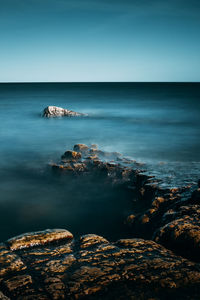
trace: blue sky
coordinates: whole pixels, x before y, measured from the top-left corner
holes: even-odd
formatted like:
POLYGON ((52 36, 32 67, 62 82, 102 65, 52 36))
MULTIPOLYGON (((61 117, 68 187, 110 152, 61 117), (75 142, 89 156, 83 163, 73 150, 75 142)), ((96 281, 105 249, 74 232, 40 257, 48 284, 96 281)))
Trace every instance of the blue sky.
POLYGON ((200 81, 200 1, 194 0, 120 0, 24 0, 0 0, 0 82, 65 81, 149 81, 200 81))

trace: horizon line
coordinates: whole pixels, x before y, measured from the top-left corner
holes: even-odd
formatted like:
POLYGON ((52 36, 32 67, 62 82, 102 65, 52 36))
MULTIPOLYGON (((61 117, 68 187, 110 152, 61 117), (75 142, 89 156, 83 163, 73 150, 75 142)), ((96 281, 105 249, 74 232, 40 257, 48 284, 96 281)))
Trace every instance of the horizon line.
POLYGON ((200 81, 0 81, 0 84, 36 84, 43 83, 47 84, 60 83, 76 83, 74 84, 79 83, 81 84, 86 83, 200 83, 200 81))

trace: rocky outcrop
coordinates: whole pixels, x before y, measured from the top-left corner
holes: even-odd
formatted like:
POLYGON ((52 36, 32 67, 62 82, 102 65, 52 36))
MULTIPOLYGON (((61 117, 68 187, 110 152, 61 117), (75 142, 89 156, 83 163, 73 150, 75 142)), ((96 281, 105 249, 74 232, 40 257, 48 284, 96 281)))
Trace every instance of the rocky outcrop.
POLYGON ((136 173, 132 166, 135 165, 140 166, 135 162, 122 157, 120 153, 114 152, 106 152, 98 149, 97 145, 92 145, 89 147, 83 144, 75 144, 73 150, 74 151, 68 150, 61 156, 61 162, 52 164, 53 171, 73 171, 74 174, 86 174, 88 177, 88 174, 95 174, 95 176, 100 176, 112 184, 129 184, 133 177, 136 173))
POLYGON ((82 144, 77 144, 72 151, 66 151, 62 157, 60 163, 52 165, 54 170, 65 171, 71 171, 75 174, 88 174, 93 173, 97 176, 104 178, 105 182, 111 184, 123 185, 123 187, 132 191, 132 197, 135 207, 139 207, 139 211, 133 211, 133 213, 127 217, 126 223, 130 228, 134 237, 153 239, 157 242, 174 251, 178 254, 195 261, 200 261, 199 254, 200 248, 200 189, 193 192, 191 197, 191 187, 187 186, 180 188, 163 187, 155 177, 146 174, 135 161, 129 160, 123 157, 119 153, 113 152, 105 152, 98 149, 96 145, 89 147, 82 144))
POLYGON ((80 152, 72 151, 67 151, 62 155, 61 159, 62 157, 62 161, 67 162, 73 162, 79 160, 81 158, 81 154, 80 152))
MULTIPOLYGON (((186 187, 179 189, 170 189, 166 190, 160 189, 158 185, 156 188, 151 187, 151 192, 148 193, 148 200, 149 204, 146 210, 138 214, 133 214, 128 217, 126 222, 131 228, 134 236, 137 236, 137 232, 139 232, 139 236, 155 240, 156 242, 161 244, 175 253, 191 260, 199 262, 200 260, 199 256, 200 250, 200 189, 195 190, 191 196, 190 188, 186 187)), ((146 186, 144 183, 143 188, 143 195, 140 199, 144 201, 145 197, 146 186)))
POLYGON ((52 170, 62 175, 71 174, 88 178, 91 174, 98 178, 105 180, 105 184, 113 185, 130 191, 134 205, 132 214, 127 217, 126 223, 130 228, 132 239, 121 239, 115 242, 110 242, 106 238, 93 234, 86 235, 75 238, 68 230, 58 229, 23 234, 0 244, 0 299, 82 299, 136 299, 140 300, 153 299, 199 299, 200 291, 200 266, 199 262, 200 240, 200 187, 191 194, 190 186, 179 188, 172 188, 164 186, 153 176, 147 175, 140 164, 132 160, 125 158, 116 152, 106 152, 99 150, 96 145, 87 146, 83 144, 76 144, 72 150, 67 150, 61 157, 60 162, 52 165, 52 170))
POLYGON ((59 107, 53 106, 49 106, 45 108, 43 112, 43 117, 58 117, 65 116, 70 117, 83 116, 86 114, 80 113, 66 109, 59 107))
POLYGON ((64 230, 48 230, 43 232, 25 234, 1 244, 0 249, 0 299, 105 299, 148 299, 152 298, 157 299, 190 299, 191 294, 193 299, 199 299, 200 287, 200 272, 199 265, 177 256, 168 250, 154 242, 141 239, 122 239, 112 243, 103 237, 91 234, 74 239, 72 234, 64 230))
POLYGON ((182 203, 180 202, 173 206, 163 214, 162 219, 161 225, 155 232, 153 236, 154 240, 158 242, 177 253, 192 260, 200 261, 199 253, 200 253, 200 196, 200 189, 197 189, 188 200, 182 203))

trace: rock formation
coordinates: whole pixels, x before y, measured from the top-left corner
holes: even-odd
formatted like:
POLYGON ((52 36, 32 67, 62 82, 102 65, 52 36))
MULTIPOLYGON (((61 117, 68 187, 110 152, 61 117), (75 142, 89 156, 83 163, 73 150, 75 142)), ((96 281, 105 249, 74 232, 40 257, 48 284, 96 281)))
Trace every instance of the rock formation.
POLYGON ((59 117, 63 116, 72 117, 79 116, 83 116, 86 114, 76 112, 66 109, 54 106, 49 106, 45 108, 43 112, 43 117, 59 117))
POLYGON ((162 246, 154 242, 141 239, 122 239, 116 242, 112 243, 100 236, 94 235, 86 235, 73 240, 73 235, 68 231, 58 229, 53 231, 49 230, 42 232, 25 234, 8 241, 0 245, 0 299, 21 299, 25 300, 32 299, 123 299, 189 299, 191 294, 193 299, 199 299, 200 289, 200 272, 199 265, 177 256, 162 246))
POLYGON ((155 241, 160 243, 170 249, 183 256, 196 261, 200 262, 200 255, 199 257, 200 249, 200 189, 197 189, 187 201, 180 202, 176 203, 165 212, 162 217, 161 221, 161 225, 155 232, 153 237, 155 241))
POLYGON ((90 234, 75 238, 69 231, 62 229, 48 230, 20 235, 0 244, 0 299, 8 300, 49 299, 131 299, 136 300, 157 299, 191 299, 196 300, 200 298, 200 266, 199 262, 200 240, 200 187, 191 193, 191 187, 173 188, 164 186, 153 176, 147 175, 137 162, 123 157, 119 153, 100 151, 96 145, 89 147, 83 144, 76 144, 72 151, 68 150, 62 155, 59 163, 52 165, 52 170, 64 175, 67 173, 82 176, 93 174, 104 179, 106 183, 113 184, 131 191, 133 200, 140 206, 139 212, 135 212, 127 217, 126 223, 132 233, 133 239, 121 239, 113 243, 101 236, 90 234))
POLYGON ((52 165, 54 170, 69 171, 73 171, 73 173, 88 174, 92 172, 98 175, 104 176, 106 180, 113 184, 123 185, 126 189, 132 189, 133 201, 137 202, 137 205, 142 207, 139 213, 134 213, 127 217, 126 223, 131 227, 133 237, 140 237, 152 239, 178 254, 195 261, 200 261, 199 255, 200 247, 200 188, 194 191, 191 196, 190 186, 179 188, 162 187, 156 178, 145 174, 138 164, 134 161, 126 159, 116 152, 106 152, 98 150, 97 146, 91 147, 81 144, 74 145, 74 151, 66 151, 61 158, 61 163, 52 165))

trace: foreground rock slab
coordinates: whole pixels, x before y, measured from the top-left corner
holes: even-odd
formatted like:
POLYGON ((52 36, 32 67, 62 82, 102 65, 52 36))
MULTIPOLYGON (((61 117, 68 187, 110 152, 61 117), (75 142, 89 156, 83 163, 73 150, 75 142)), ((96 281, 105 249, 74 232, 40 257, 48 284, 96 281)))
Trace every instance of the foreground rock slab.
POLYGON ((42 232, 25 234, 8 241, 0 245, 0 299, 97 299, 148 299, 152 298, 157 299, 199 299, 200 291, 200 266, 180 257, 176 256, 170 251, 152 241, 140 239, 122 239, 112 243, 103 237, 92 234, 82 236, 73 240, 73 235, 66 230, 47 230, 42 232), (17 243, 20 240, 24 242, 23 247, 13 247, 13 242, 17 243))
POLYGON ((49 106, 45 108, 43 112, 43 117, 60 117, 64 116, 71 117, 81 116, 85 116, 85 114, 73 111, 59 107, 53 106, 49 106))

